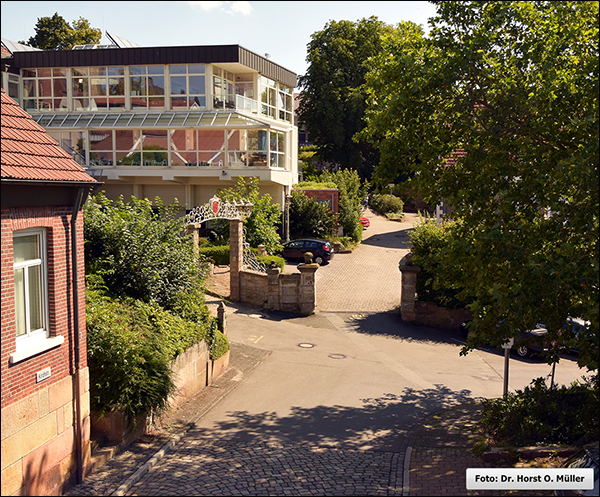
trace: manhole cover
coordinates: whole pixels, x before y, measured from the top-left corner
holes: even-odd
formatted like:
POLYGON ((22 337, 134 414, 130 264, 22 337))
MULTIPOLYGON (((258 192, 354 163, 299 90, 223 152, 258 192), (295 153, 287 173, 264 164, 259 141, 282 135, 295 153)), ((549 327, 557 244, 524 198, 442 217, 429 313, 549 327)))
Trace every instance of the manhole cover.
POLYGON ((334 359, 345 359, 346 357, 346 355, 338 353, 333 353, 335 354, 329 354, 328 357, 334 359))
POLYGON ((299 343, 298 346, 302 348, 311 348, 315 347, 315 345, 311 343, 299 343))

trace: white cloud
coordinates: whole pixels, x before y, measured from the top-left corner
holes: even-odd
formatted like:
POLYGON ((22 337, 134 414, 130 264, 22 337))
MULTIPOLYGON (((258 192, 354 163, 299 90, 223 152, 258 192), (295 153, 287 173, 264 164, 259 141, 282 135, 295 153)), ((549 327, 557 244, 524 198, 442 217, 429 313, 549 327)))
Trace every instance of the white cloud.
POLYGON ((240 13, 244 15, 250 15, 253 9, 249 1, 237 1, 232 3, 231 7, 231 11, 234 13, 240 13))
POLYGON ((244 1, 227 2, 219 1, 187 1, 186 3, 192 7, 198 7, 205 11, 210 11, 217 10, 220 12, 231 14, 235 14, 250 15, 253 9, 249 1, 244 1))

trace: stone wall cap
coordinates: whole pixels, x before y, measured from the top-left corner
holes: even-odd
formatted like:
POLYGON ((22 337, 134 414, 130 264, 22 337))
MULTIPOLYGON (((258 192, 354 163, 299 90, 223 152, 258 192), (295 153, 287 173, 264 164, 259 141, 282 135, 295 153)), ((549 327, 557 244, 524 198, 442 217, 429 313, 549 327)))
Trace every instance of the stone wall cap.
POLYGON ((297 267, 300 271, 304 269, 305 270, 314 270, 316 271, 319 267, 319 265, 315 263, 307 263, 309 264, 304 263, 300 263, 297 267))

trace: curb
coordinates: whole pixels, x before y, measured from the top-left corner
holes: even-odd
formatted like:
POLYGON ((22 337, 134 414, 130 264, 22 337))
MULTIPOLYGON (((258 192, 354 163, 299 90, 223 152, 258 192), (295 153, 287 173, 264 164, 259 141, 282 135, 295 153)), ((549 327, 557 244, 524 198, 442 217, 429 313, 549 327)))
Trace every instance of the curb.
POLYGON ((428 419, 433 416, 444 411, 446 409, 441 409, 425 416, 419 421, 415 422, 408 433, 407 444, 404 461, 402 491, 402 496, 410 496, 410 470, 411 458, 415 440, 419 431, 428 419))
POLYGON ((164 457, 195 424, 201 418, 220 401, 240 384, 244 381, 247 376, 262 362, 272 353, 266 350, 264 356, 252 364, 249 368, 245 370, 244 378, 239 382, 229 382, 228 386, 217 396, 207 403, 205 407, 192 420, 188 421, 185 428, 176 434, 166 443, 147 461, 110 495, 117 496, 122 496, 127 492, 153 467, 164 457))
POLYGON ((419 432, 428 420, 450 410, 459 408, 463 405, 468 405, 472 403, 467 402, 463 404, 459 404, 449 407, 439 409, 427 415, 413 425, 410 430, 408 436, 407 447, 405 455, 404 464, 402 495, 405 496, 410 496, 410 471, 411 459, 415 441, 419 432))

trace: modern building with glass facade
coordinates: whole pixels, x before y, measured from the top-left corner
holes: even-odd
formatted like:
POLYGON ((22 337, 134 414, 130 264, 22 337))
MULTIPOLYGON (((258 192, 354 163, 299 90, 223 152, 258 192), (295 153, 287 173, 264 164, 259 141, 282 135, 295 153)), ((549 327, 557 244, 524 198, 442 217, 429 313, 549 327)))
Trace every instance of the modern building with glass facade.
POLYGON ((217 189, 232 187, 240 176, 259 178, 261 194, 269 193, 281 206, 298 178, 298 134, 293 117, 293 90, 296 84, 296 74, 238 45, 205 46, 141 47, 120 43, 119 37, 115 45, 77 46, 73 50, 41 51, 2 40, 2 86, 90 175, 104 183, 103 188, 109 198, 136 196, 152 200, 158 195, 165 204, 176 198, 188 209, 207 202, 217 189))

